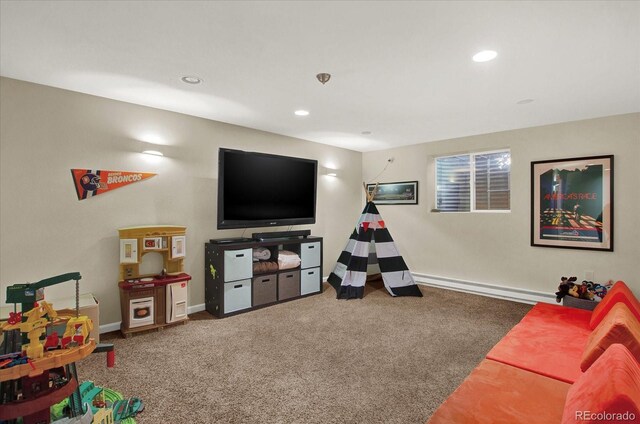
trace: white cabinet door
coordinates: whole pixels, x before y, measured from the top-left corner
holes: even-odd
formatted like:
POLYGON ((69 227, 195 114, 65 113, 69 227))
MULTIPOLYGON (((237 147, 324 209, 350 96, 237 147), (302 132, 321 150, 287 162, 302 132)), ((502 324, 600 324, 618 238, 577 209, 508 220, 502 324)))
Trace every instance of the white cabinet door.
POLYGON ((120 263, 138 263, 138 239, 120 239, 120 263))

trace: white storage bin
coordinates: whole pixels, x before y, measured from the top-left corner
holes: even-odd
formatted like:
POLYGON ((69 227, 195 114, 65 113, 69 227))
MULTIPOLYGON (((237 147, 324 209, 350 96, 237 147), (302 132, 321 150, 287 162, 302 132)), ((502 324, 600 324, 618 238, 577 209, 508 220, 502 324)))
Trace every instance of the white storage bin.
POLYGON ((237 281, 226 283, 224 285, 224 313, 228 313, 244 309, 251 308, 251 280, 243 280, 241 281, 237 281))
POLYGON ((301 295, 312 293, 320 292, 320 268, 305 269, 301 270, 301 295))
POLYGON ((235 250, 224 250, 224 282, 227 282, 252 278, 252 248, 247 249, 235 250))
POLYGON ((300 247, 301 251, 300 258, 301 256, 301 268, 311 268, 320 266, 320 261, 321 253, 320 242, 314 242, 310 243, 301 243, 300 247))

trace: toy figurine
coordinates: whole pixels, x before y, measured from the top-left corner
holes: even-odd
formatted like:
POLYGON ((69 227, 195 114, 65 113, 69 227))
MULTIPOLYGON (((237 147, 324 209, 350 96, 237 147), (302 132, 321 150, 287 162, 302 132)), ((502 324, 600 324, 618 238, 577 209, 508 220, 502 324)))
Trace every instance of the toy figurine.
POLYGON ((578 289, 575 283, 577 281, 577 277, 573 276, 568 278, 563 276, 561 278, 561 282, 556 293, 556 302, 560 303, 564 296, 569 295, 575 297, 579 297, 578 289))

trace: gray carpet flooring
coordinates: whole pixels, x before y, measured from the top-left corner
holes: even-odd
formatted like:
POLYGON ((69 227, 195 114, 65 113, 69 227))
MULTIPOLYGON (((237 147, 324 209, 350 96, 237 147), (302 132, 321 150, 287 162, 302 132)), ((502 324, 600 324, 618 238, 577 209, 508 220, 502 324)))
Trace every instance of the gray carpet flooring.
POLYGON ((380 284, 369 288, 361 300, 335 300, 335 290, 325 284, 325 291, 321 294, 222 319, 191 320, 187 324, 126 339, 111 337, 116 349, 116 367, 106 368, 105 354, 95 354, 77 364, 80 381, 91 380, 98 385, 117 390, 124 395, 141 397, 147 407, 136 419, 140 423, 424 423, 439 405, 483 358, 491 347, 530 309, 529 305, 421 286, 424 298, 392 298, 380 284))

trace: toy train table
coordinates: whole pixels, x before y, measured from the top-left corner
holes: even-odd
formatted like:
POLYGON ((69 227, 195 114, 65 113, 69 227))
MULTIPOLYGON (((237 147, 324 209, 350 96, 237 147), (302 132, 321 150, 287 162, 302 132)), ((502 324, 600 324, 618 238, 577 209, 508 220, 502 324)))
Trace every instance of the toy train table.
POLYGON ((67 398, 69 402, 69 422, 82 422, 82 417, 85 413, 80 392, 75 363, 91 354, 96 348, 95 340, 88 337, 94 323, 87 317, 79 315, 77 307, 75 316, 59 315, 50 303, 43 300, 43 287, 72 279, 76 281, 76 295, 78 290, 79 273, 71 273, 28 284, 18 284, 7 288, 7 302, 22 303, 22 312, 17 312, 15 307, 8 320, 0 323, 0 336, 2 340, 0 347, 0 422, 13 422, 21 417, 24 424, 50 423, 50 406, 67 398))

